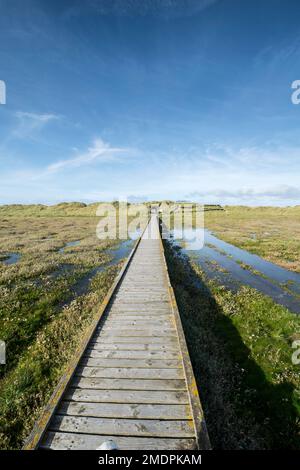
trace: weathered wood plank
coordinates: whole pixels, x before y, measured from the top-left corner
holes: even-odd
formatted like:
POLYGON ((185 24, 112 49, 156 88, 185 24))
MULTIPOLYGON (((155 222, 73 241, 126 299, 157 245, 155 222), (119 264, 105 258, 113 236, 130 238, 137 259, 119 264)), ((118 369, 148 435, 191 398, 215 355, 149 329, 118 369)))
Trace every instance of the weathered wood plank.
POLYGON ((185 420, 171 421, 131 419, 121 419, 101 418, 66 416, 55 415, 49 426, 49 430, 53 431, 74 432, 89 434, 102 434, 124 436, 167 437, 190 438, 194 437, 194 429, 192 420, 186 421, 185 420))
MULTIPOLYGON (((174 329, 173 325, 167 321, 150 321, 149 319, 141 320, 143 319, 135 320, 119 320, 111 320, 106 322, 104 328, 103 326, 102 331, 106 330, 110 330, 117 331, 124 328, 129 329, 129 328, 142 329, 146 328, 153 329, 174 329)), ((97 331, 101 331, 100 327, 97 331)))
POLYGON ((126 286, 122 284, 122 285, 118 291, 119 296, 120 295, 136 295, 134 294, 140 295, 144 294, 146 291, 148 295, 160 294, 158 295, 166 295, 166 290, 164 286, 163 287, 158 284, 156 285, 158 286, 151 286, 151 287, 145 283, 142 285, 136 285, 132 284, 131 286, 129 285, 126 286))
POLYGON ((149 294, 154 295, 155 293, 159 293, 160 295, 164 295, 166 294, 166 290, 165 286, 161 287, 159 284, 156 286, 150 286, 146 284, 146 282, 145 281, 142 285, 130 286, 124 286, 122 285, 118 292, 120 294, 128 296, 136 294, 140 295, 141 294, 145 292, 149 294))
POLYGON ((123 359, 97 358, 92 357, 85 355, 81 362, 81 366, 98 367, 106 367, 110 368, 115 367, 120 368, 118 367, 135 368, 158 368, 162 369, 169 368, 181 368, 183 363, 179 360, 147 359, 139 359, 135 358, 127 359, 121 358, 123 359))
POLYGON ((142 309, 146 310, 148 306, 152 308, 156 307, 162 310, 167 309, 169 309, 170 305, 168 300, 154 299, 153 298, 149 300, 145 299, 138 299, 134 302, 131 296, 127 298, 122 296, 122 299, 117 299, 114 301, 113 308, 123 308, 123 307, 127 309, 140 307, 142 309))
POLYGON ((70 387, 65 394, 64 399, 70 401, 86 402, 105 403, 119 403, 142 404, 189 404, 189 398, 186 390, 179 390, 175 391, 171 390, 166 391, 164 390, 106 390, 102 390, 90 388, 72 388, 70 387))
POLYGON ((186 385, 185 380, 177 380, 155 379, 150 379, 146 380, 140 379, 119 379, 89 378, 85 377, 75 376, 70 383, 72 387, 76 386, 80 388, 89 388, 109 390, 113 389, 116 390, 150 390, 157 391, 161 390, 165 391, 168 390, 179 391, 186 390, 186 385))
POLYGON ((116 343, 120 344, 123 343, 127 343, 147 345, 161 344, 162 345, 177 345, 178 341, 176 337, 169 336, 163 337, 165 338, 160 337, 150 336, 141 337, 129 336, 109 336, 99 333, 99 335, 96 335, 94 339, 95 342, 100 342, 104 345, 107 344, 116 343))
POLYGON ((111 317, 111 318, 116 319, 122 319, 120 320, 127 319, 129 320, 134 319, 146 320, 148 319, 155 320, 156 318, 159 322, 159 320, 163 320, 170 321, 171 317, 170 312, 164 313, 163 313, 156 311, 151 312, 147 313, 141 313, 140 314, 138 310, 130 312, 114 312, 111 317))
POLYGON ((128 314, 137 313, 140 315, 144 314, 145 315, 153 314, 160 315, 171 315, 172 313, 170 309, 168 308, 160 308, 159 305, 155 305, 149 306, 146 308, 142 308, 138 305, 133 306, 135 307, 126 308, 118 307, 119 306, 114 306, 111 311, 112 314, 128 314))
POLYGON ((176 338, 177 336, 175 330, 170 328, 168 329, 153 329, 155 328, 141 329, 136 327, 130 328, 124 328, 119 330, 115 328, 106 328, 106 327, 100 330, 101 334, 101 338, 114 338, 116 334, 120 337, 161 337, 176 338))
POLYGON ((132 300, 132 297, 127 296, 123 295, 124 301, 120 299, 116 299, 111 307, 111 310, 116 309, 123 309, 123 308, 127 310, 138 308, 141 310, 146 310, 150 308, 158 308, 161 310, 168 310, 170 307, 169 302, 165 300, 163 301, 159 300, 159 299, 148 301, 142 299, 138 299, 132 300), (127 297, 126 301, 125 302, 125 297, 127 297))
POLYGON ((150 359, 163 360, 176 359, 180 361, 181 357, 178 351, 168 351, 164 350, 160 351, 152 351, 114 350, 106 350, 91 348, 86 350, 84 357, 102 358, 131 359, 139 360, 140 359, 150 359))
POLYGON ((164 302, 168 305, 168 294, 161 295, 157 295, 153 294, 152 296, 147 296, 141 292, 142 293, 138 293, 127 295, 121 294, 118 296, 116 296, 115 306, 126 305, 124 304, 129 305, 135 302, 139 303, 140 302, 144 304, 142 305, 146 305, 149 303, 150 305, 159 303, 160 304, 164 302))
POLYGON ((171 420, 188 420, 192 419, 191 411, 189 405, 141 404, 129 404, 103 403, 77 402, 63 401, 57 412, 57 413, 61 415, 105 418, 128 419, 148 419, 171 420))
POLYGON ((170 314, 170 312, 166 313, 158 312, 159 311, 154 311, 147 313, 140 313, 137 309, 136 311, 128 312, 114 312, 111 317, 111 319, 118 320, 138 320, 145 321, 149 320, 156 321, 154 320, 161 321, 171 321, 170 314))
POLYGON ((193 439, 152 438, 140 437, 132 437, 101 435, 92 435, 75 433, 49 432, 44 439, 41 446, 42 449, 63 450, 94 450, 100 447, 103 442, 111 439, 114 441, 119 449, 130 450, 170 450, 195 449, 195 440, 193 439))
POLYGON ((144 322, 134 323, 116 321, 116 322, 107 325, 101 329, 101 328, 96 332, 98 335, 101 331, 107 333, 111 333, 115 332, 117 334, 122 333, 126 330, 131 332, 144 331, 150 331, 150 333, 156 334, 163 330, 168 334, 169 333, 174 334, 175 331, 177 337, 177 331, 173 329, 173 325, 164 323, 158 324, 154 324, 150 321, 144 322))
POLYGON ((83 367, 79 366, 76 372, 76 375, 84 377, 99 378, 113 378, 120 379, 118 378, 137 379, 184 379, 183 369, 171 369, 131 368, 111 368, 91 367, 85 366, 83 367))
POLYGON ((125 343, 127 342, 119 343, 105 343, 101 341, 97 342, 98 341, 91 341, 90 346, 97 350, 97 349, 104 350, 114 350, 123 351, 127 350, 138 351, 179 351, 176 343, 171 344, 167 345, 159 344, 149 344, 125 343))

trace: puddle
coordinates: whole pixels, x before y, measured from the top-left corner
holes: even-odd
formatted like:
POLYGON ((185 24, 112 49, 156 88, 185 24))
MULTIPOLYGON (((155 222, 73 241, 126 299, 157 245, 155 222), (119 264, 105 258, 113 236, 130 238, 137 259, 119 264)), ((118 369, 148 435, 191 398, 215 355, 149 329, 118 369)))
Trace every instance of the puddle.
POLYGON ((209 231, 205 229, 205 242, 213 244, 217 248, 222 250, 227 254, 231 256, 234 260, 243 262, 276 282, 284 284, 289 283, 288 289, 300 295, 300 274, 283 268, 273 263, 267 261, 256 255, 234 246, 217 238, 209 231))
POLYGON ((14 264, 18 262, 21 256, 21 254, 17 253, 8 253, 6 258, 0 261, 6 265, 10 265, 14 264))
POLYGON ((109 262, 108 262, 107 266, 118 264, 118 262, 122 259, 126 257, 126 259, 129 255, 134 245, 136 238, 134 239, 130 239, 122 241, 116 248, 113 248, 106 251, 106 253, 112 256, 113 257, 111 261, 109 262))
POLYGON ((69 247, 79 246, 78 245, 80 244, 80 240, 75 240, 77 241, 71 241, 66 243, 63 247, 58 250, 59 253, 64 253, 65 249, 69 247))
POLYGON ((213 278, 229 289, 236 290, 236 285, 248 285, 269 296, 276 302, 286 307, 295 313, 300 313, 300 301, 294 294, 300 294, 300 274, 289 271, 248 252, 232 245, 217 238, 209 231, 205 229, 204 240, 205 243, 202 249, 192 251, 188 249, 191 242, 191 234, 189 230, 186 241, 184 232, 182 240, 176 239, 177 232, 170 233, 176 245, 183 245, 182 252, 199 264, 209 278, 213 278), (255 273, 248 269, 241 266, 238 261, 242 262, 260 273, 255 273), (221 272, 218 266, 227 271, 227 273, 221 272), (283 284, 288 291, 283 288, 283 284))
POLYGON ((66 274, 68 274, 74 269, 74 265, 66 263, 59 265, 59 269, 56 270, 50 274, 51 279, 54 280, 66 274))

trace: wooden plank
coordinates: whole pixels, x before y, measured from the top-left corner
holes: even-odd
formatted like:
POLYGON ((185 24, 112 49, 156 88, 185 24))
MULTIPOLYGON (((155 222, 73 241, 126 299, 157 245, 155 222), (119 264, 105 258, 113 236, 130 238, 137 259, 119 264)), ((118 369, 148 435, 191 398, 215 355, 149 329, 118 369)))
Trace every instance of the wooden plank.
POLYGON ((115 328, 107 328, 105 327, 100 330, 101 332, 100 338, 115 338, 116 334, 120 337, 162 337, 175 338, 177 337, 175 329, 154 329, 156 328, 141 329, 134 327, 129 329, 125 328, 119 330, 115 328))
POLYGON ((106 367, 111 368, 115 367, 117 368, 121 367, 132 368, 158 368, 162 369, 169 368, 182 368, 182 362, 179 360, 147 359, 127 358, 118 359, 88 357, 86 354, 81 361, 81 366, 98 367, 106 367))
POLYGON ((160 351, 150 351, 116 350, 109 350, 95 349, 87 349, 83 357, 104 358, 129 359, 133 359, 137 360, 142 359, 151 359, 166 360, 173 359, 182 360, 178 351, 168 351, 164 350, 160 351))
POLYGON ((115 303, 116 305, 125 304, 130 304, 134 302, 142 302, 144 305, 149 303, 152 304, 153 302, 158 303, 162 303, 166 302, 166 305, 168 305, 168 297, 166 293, 162 294, 154 293, 152 295, 148 295, 143 292, 137 292, 129 294, 128 295, 121 292, 115 297, 115 303))
POLYGON ((170 305, 168 301, 166 300, 154 299, 146 301, 143 299, 135 301, 133 301, 131 297, 125 298, 125 297, 121 300, 115 299, 114 302, 112 309, 120 308, 129 310, 132 309, 140 308, 140 310, 147 310, 147 308, 151 308, 155 307, 160 309, 161 310, 169 310, 170 305))
POLYGON ((170 311, 166 312, 160 312, 157 310, 150 311, 141 313, 137 308, 137 310, 133 310, 129 312, 121 311, 111 313, 110 319, 126 319, 130 320, 135 319, 145 320, 149 319, 156 320, 160 320, 171 321, 172 317, 172 315, 170 311))
POLYGON ((152 310, 142 311, 138 309, 132 310, 124 310, 126 309, 120 310, 116 310, 112 312, 112 316, 117 316, 119 315, 131 317, 132 316, 136 316, 140 318, 156 317, 156 318, 160 317, 169 318, 172 314, 173 313, 169 310, 164 311, 153 308, 152 310))
POLYGON ((124 330, 131 331, 140 331, 147 330, 154 334, 160 331, 164 330, 167 334, 175 332, 177 337, 177 332, 174 328, 172 324, 167 322, 162 322, 158 324, 154 322, 143 320, 145 321, 133 322, 124 322, 116 321, 112 323, 108 323, 96 332, 97 334, 101 331, 107 333, 112 332, 123 333, 124 330))
POLYGON ((176 343, 171 344, 167 345, 159 344, 149 344, 125 343, 127 342, 119 343, 108 343, 93 341, 90 342, 90 347, 93 347, 96 351, 97 349, 104 350, 112 350, 123 351, 127 350, 138 351, 178 351, 178 347, 176 343))
POLYGON ((116 314, 111 314, 109 318, 105 322, 105 326, 109 326, 112 327, 116 325, 116 323, 122 323, 122 326, 127 323, 130 325, 144 325, 142 324, 150 325, 154 328, 158 328, 162 325, 165 325, 166 328, 171 326, 173 329, 175 324, 170 314, 161 314, 159 318, 157 315, 153 316, 149 314, 147 317, 142 317, 137 313, 135 314, 126 315, 116 314))
POLYGON ((104 418, 129 419, 148 419, 171 420, 183 420, 192 419, 191 411, 189 405, 141 404, 127 404, 79 402, 63 401, 57 412, 59 415, 93 417, 104 418))
POLYGON ((153 285, 148 284, 144 282, 140 284, 133 284, 135 283, 128 284, 124 284, 123 282, 118 291, 120 295, 120 293, 128 295, 138 293, 142 293, 146 292, 152 294, 156 293, 165 294, 166 290, 165 286, 161 286, 159 282, 155 285, 151 284, 153 285))
MULTIPOLYGON (((111 319, 105 322, 105 326, 101 330, 116 330, 126 328, 126 329, 131 328, 141 329, 142 328, 147 327, 154 330, 159 328, 166 329, 170 329, 174 330, 173 324, 169 321, 151 321, 148 319, 128 320, 124 319, 124 320, 111 319)), ((100 330, 102 328, 99 328, 99 332, 100 330)))
POLYGON ((82 367, 80 365, 76 371, 76 375, 78 376, 94 378, 96 377, 101 378, 109 378, 122 379, 120 378, 133 379, 184 379, 183 369, 162 369, 140 368, 112 368, 90 367, 86 366, 82 367))
POLYGON ((189 398, 186 390, 179 390, 175 391, 171 390, 166 391, 162 390, 105 390, 81 388, 77 387, 78 388, 69 388, 64 396, 64 399, 70 401, 104 403, 119 403, 142 404, 163 404, 167 405, 176 404, 189 404, 189 398))
POLYGON ((133 318, 135 318, 143 320, 147 319, 160 320, 171 320, 172 316, 172 312, 168 310, 169 311, 160 311, 156 309, 150 310, 145 312, 141 312, 139 309, 137 309, 129 311, 122 310, 124 311, 117 311, 111 312, 109 319, 116 318, 120 318, 122 319, 127 318, 130 320, 133 318))
POLYGON ((53 431, 74 432, 89 434, 96 434, 125 436, 166 437, 190 438, 194 437, 194 429, 192 420, 172 420, 168 421, 154 420, 128 419, 95 418, 91 417, 67 416, 55 415, 49 425, 49 430, 53 431))
POLYGON ((168 390, 179 391, 186 390, 186 385, 185 380, 177 380, 155 379, 150 379, 146 380, 140 379, 117 379, 91 378, 76 376, 72 379, 71 385, 72 387, 76 386, 80 388, 89 388, 109 390, 150 390, 157 391, 161 390, 165 391, 168 390))
POLYGON ((93 435, 74 433, 48 432, 41 446, 42 449, 63 450, 94 450, 101 446, 104 441, 113 440, 119 449, 130 450, 180 450, 184 449, 186 450, 195 448, 195 440, 193 439, 154 438, 138 437, 133 438, 129 437, 110 435, 93 435))
POLYGON ((94 337, 94 342, 101 342, 101 344, 107 344, 114 343, 112 344, 119 343, 117 344, 127 343, 147 345, 176 345, 176 347, 178 342, 176 337, 169 336, 164 338, 160 337, 150 336, 141 337, 141 338, 133 336, 116 336, 118 335, 112 336, 107 336, 101 333, 94 337))
POLYGON ((150 319, 155 320, 153 319, 162 320, 170 320, 171 318, 171 314, 168 310, 168 312, 160 312, 157 310, 155 310, 147 312, 139 312, 139 310, 133 310, 130 312, 113 312, 111 318, 122 319, 135 319, 133 318, 140 319, 150 319))
POLYGON ((138 305, 133 306, 126 308, 119 307, 114 305, 111 311, 111 314, 123 314, 121 315, 128 314, 136 313, 140 315, 144 314, 146 315, 156 313, 154 314, 167 315, 171 315, 172 311, 168 308, 161 308, 158 303, 157 305, 148 306, 147 308, 142 308, 138 305))
POLYGON ((141 283, 143 284, 135 285, 122 285, 118 291, 119 294, 130 296, 132 294, 139 294, 147 292, 149 294, 153 295, 156 293, 160 293, 161 295, 166 293, 166 289, 165 286, 161 286, 161 283, 157 283, 157 285, 156 286, 147 284, 146 282, 141 283))
POLYGON ((150 303, 145 303, 142 301, 137 301, 133 303, 128 301, 129 302, 121 304, 119 303, 115 303, 112 307, 111 312, 118 311, 127 312, 139 310, 137 311, 141 312, 148 313, 151 311, 156 310, 160 312, 167 313, 167 312, 171 313, 171 311, 168 304, 164 305, 162 305, 160 301, 154 301, 150 303))

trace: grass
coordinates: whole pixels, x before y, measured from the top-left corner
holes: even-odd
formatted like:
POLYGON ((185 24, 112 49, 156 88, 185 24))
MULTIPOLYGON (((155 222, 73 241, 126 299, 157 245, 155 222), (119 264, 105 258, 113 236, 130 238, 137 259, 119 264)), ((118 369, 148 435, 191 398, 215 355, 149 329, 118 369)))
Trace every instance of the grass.
POLYGON ((95 216, 96 210, 99 204, 97 203, 90 204, 88 205, 83 203, 77 202, 72 202, 70 203, 60 203, 55 205, 49 206, 41 204, 27 204, 29 205, 18 204, 4 205, 0 206, 0 216, 9 217, 60 217, 88 216, 92 217, 95 216))
POLYGON ((0 391, 0 444, 2 449, 17 449, 21 447, 25 438, 29 433, 40 412, 45 405, 60 377, 63 373, 74 354, 86 329, 97 314, 99 304, 104 298, 116 274, 118 267, 114 266, 94 278, 89 292, 85 295, 77 298, 63 308, 52 321, 38 331, 35 338, 24 353, 19 359, 16 366, 2 380, 0 391))
POLYGON ((0 255, 2 260, 6 258, 7 253, 17 253, 22 255, 16 264, 6 265, 0 262, 0 339, 6 341, 7 363, 0 366, 0 449, 16 449, 21 447, 41 409, 45 404, 78 345, 82 335, 97 313, 98 307, 108 290, 120 266, 105 267, 111 256, 107 250, 117 246, 117 240, 99 240, 96 236, 96 226, 100 219, 87 214, 78 216, 78 211, 84 211, 86 206, 63 205, 51 209, 37 206, 0 207, 0 255), (94 276, 91 282, 85 282, 83 290, 82 283, 93 269, 103 265, 104 271, 94 276), (69 246, 60 251, 67 243, 76 240, 81 240, 77 246, 69 246), (63 211, 58 217, 57 211, 63 211), (36 215, 43 212, 43 216, 36 215))
POLYGON ((1 249, 5 252, 17 252, 22 256, 17 263, 7 266, 1 263, 0 268, 0 316, 1 320, 0 337, 7 343, 7 365, 0 368, 0 377, 16 365, 21 355, 34 339, 38 330, 53 319, 64 303, 70 301, 72 297, 72 287, 94 267, 103 264, 108 261, 109 257, 105 251, 115 243, 107 240, 98 240, 95 235, 95 228, 98 221, 94 218, 61 218, 57 219, 47 218, 42 220, 31 217, 27 219, 11 219, 7 222, 0 219, 1 249), (73 239, 80 239, 80 245, 66 248, 64 252, 58 251, 73 239))
POLYGON ((300 206, 280 208, 278 207, 262 207, 226 206, 224 211, 211 211, 205 212, 205 227, 211 230, 219 237, 226 241, 260 256, 285 268, 295 271, 300 272, 300 206))
POLYGON ((300 318, 292 314, 286 309, 276 304, 269 298, 248 287, 244 287, 234 294, 206 278, 197 265, 179 258, 166 242, 166 254, 172 283, 178 304, 209 431, 213 447, 217 449, 274 449, 281 448, 300 449, 300 381, 299 366, 292 364, 291 357, 293 352, 292 343, 296 338, 300 338, 300 318))

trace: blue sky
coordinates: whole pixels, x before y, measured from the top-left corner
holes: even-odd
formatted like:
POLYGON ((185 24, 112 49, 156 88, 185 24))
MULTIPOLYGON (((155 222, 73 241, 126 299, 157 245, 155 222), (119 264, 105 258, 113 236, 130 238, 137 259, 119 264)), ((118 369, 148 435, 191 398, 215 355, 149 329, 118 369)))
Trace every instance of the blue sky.
POLYGON ((300 107, 291 103, 291 83, 300 77, 300 5, 298 1, 257 0, 127 0, 67 0, 0 0, 0 80, 6 81, 6 105, 0 105, 0 203, 52 203, 77 200, 90 202, 115 198, 146 199, 192 199, 209 203, 265 205, 300 204, 300 107))

